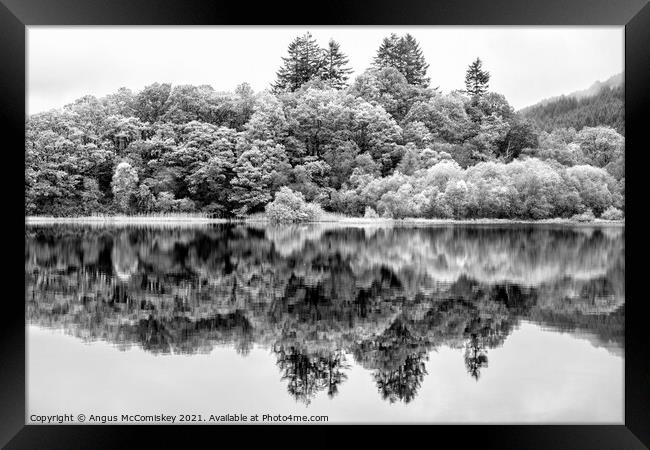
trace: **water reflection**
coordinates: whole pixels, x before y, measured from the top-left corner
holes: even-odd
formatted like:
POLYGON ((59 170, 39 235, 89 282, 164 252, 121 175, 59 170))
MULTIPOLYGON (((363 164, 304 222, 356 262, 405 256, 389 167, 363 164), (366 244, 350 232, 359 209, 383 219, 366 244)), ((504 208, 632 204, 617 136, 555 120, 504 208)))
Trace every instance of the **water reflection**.
POLYGON ((334 399, 347 379, 352 363, 370 371, 379 396, 390 403, 408 403, 415 399, 426 376, 429 353, 444 346, 459 350, 468 376, 480 383, 482 373, 489 370, 490 351, 501 346, 523 320, 587 339, 616 355, 622 355, 624 331, 624 228, 490 227, 346 227, 321 225, 293 227, 221 225, 196 228, 112 228, 75 226, 27 227, 25 260, 27 321, 40 327, 61 329, 87 342, 105 340, 124 350, 134 345, 154 354, 206 354, 217 346, 229 346, 246 356, 255 345, 270 349, 289 395, 307 405, 321 392, 334 399))

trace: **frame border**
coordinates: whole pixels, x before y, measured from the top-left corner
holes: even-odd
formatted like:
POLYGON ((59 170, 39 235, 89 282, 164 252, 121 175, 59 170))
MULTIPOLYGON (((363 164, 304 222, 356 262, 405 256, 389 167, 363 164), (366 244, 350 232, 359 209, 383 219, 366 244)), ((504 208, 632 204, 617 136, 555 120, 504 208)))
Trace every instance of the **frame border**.
MULTIPOLYGON (((630 264, 631 259, 644 257, 640 223, 643 206, 640 199, 648 188, 639 177, 649 150, 643 127, 650 123, 647 110, 650 100, 650 5, 647 0, 551 0, 531 2, 512 0, 441 0, 402 0, 398 6, 386 0, 374 1, 372 6, 338 0, 329 1, 317 14, 309 14, 304 2, 268 3, 254 7, 244 2, 215 2, 196 0, 84 0, 0 0, 0 84, 1 90, 0 121, 6 128, 2 141, 16 169, 2 177, 8 192, 13 192, 22 181, 24 137, 26 81, 26 27, 32 25, 301 25, 505 25, 625 25, 625 115, 627 172, 636 172, 632 177, 627 173, 626 200, 626 230, 628 241, 634 243, 626 252, 628 267, 626 272, 627 298, 625 360, 625 425, 468 425, 470 434, 452 424, 435 426, 435 441, 444 436, 468 444, 506 448, 538 448, 633 449, 650 447, 650 368, 644 320, 648 302, 641 295, 641 282, 634 275, 643 269, 643 265, 630 264)), ((74 441, 76 448, 131 447, 135 436, 145 437, 150 445, 154 439, 169 445, 177 438, 179 443, 195 442, 197 436, 233 430, 236 425, 222 425, 218 428, 181 426, 75 425, 51 426, 25 425, 25 332, 23 295, 5 296, 6 320, 1 328, 0 415, 0 445, 4 448, 69 448, 74 441)), ((24 198, 14 195, 4 199, 14 212, 5 224, 15 235, 24 230, 24 198)), ((380 438, 400 446, 407 442, 401 432, 380 438)), ((279 427, 263 425, 255 427, 256 432, 277 431, 279 427)), ((21 279, 20 267, 16 264, 6 274, 21 279)), ((368 425, 365 436, 378 435, 368 425)), ((424 432, 433 430, 424 425, 424 432)))

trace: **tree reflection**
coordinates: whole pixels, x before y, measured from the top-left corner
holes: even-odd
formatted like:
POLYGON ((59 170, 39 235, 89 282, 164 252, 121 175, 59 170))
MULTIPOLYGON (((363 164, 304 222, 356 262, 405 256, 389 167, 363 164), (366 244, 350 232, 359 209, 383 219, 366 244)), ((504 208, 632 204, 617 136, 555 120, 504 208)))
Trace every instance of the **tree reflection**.
POLYGON ((480 377, 480 370, 488 367, 488 358, 486 354, 486 349, 482 343, 480 337, 473 333, 465 346, 464 357, 465 365, 468 373, 477 381, 480 377))
POLYGON ((347 375, 342 371, 348 367, 345 362, 345 357, 341 351, 336 351, 325 356, 315 355, 310 355, 294 347, 277 346, 273 349, 277 359, 277 364, 282 374, 282 380, 287 381, 287 390, 295 399, 308 405, 318 392, 325 390, 330 398, 334 397, 338 392, 339 385, 347 379, 347 375))
POLYGON ((402 365, 393 370, 381 370, 376 372, 373 376, 379 390, 383 399, 393 403, 399 400, 408 403, 415 398, 424 378, 427 373, 424 361, 427 357, 425 353, 407 355, 402 365))
POLYGON ((208 352, 217 345, 228 345, 245 357, 255 345, 273 349, 283 381, 292 397, 308 405, 319 394, 335 397, 346 380, 347 356, 371 372, 380 395, 387 401, 407 403, 415 399, 427 373, 426 362, 430 352, 444 345, 462 352, 468 374, 478 381, 488 366, 488 350, 501 346, 522 319, 553 328, 587 331, 597 345, 621 350, 624 342, 624 238, 622 229, 595 230, 541 227, 523 228, 432 227, 428 228, 350 228, 315 226, 277 228, 226 225, 201 228, 162 228, 27 227, 25 259, 27 321, 41 326, 59 328, 87 341, 105 340, 124 350, 135 344, 152 353, 187 353, 208 352))

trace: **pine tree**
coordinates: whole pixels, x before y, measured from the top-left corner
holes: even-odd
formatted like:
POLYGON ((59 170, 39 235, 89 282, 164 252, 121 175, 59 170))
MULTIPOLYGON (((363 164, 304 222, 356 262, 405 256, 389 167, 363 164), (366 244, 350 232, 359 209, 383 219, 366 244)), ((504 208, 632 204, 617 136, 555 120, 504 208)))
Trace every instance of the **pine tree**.
POLYGON ((322 65, 321 67, 320 78, 324 80, 328 80, 333 87, 340 89, 346 86, 347 79, 352 71, 347 65, 348 63, 348 59, 346 55, 341 52, 339 44, 332 39, 329 42, 328 47, 325 51, 322 65))
POLYGON ((405 76, 409 84, 427 87, 430 80, 426 75, 429 64, 427 64, 419 45, 415 38, 410 34, 400 37, 393 33, 388 37, 383 40, 374 59, 374 65, 378 68, 392 67, 396 69, 405 76))
POLYGON ((408 34, 403 38, 404 64, 404 74, 407 80, 410 84, 419 85, 424 87, 428 86, 430 79, 426 75, 429 64, 427 64, 418 43, 412 35, 408 34))
POLYGON ((277 73, 277 80, 272 89, 276 92, 287 91, 295 91, 306 82, 318 76, 320 72, 323 61, 323 51, 317 44, 311 33, 308 32, 303 35, 297 37, 289 44, 288 51, 289 57, 282 57, 284 64, 277 73))
POLYGON ((467 70, 465 80, 466 90, 473 98, 477 98, 483 95, 487 91, 490 73, 482 69, 482 63, 479 57, 472 63, 471 63, 467 70))
POLYGON ((402 62, 400 59, 398 54, 400 39, 397 35, 393 33, 388 37, 384 38, 380 46, 374 59, 374 64, 376 68, 392 67, 402 72, 402 62))

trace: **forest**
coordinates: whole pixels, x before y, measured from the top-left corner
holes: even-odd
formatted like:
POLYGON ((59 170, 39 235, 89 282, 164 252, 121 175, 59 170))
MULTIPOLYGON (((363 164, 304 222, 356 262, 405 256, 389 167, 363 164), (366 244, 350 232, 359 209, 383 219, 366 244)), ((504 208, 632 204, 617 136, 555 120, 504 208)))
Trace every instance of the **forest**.
POLYGON ((624 89, 622 85, 616 86, 605 86, 595 95, 584 98, 561 97, 545 104, 532 106, 521 111, 522 115, 531 120, 542 130, 551 131, 556 128, 569 128, 580 129, 586 126, 590 127, 599 126, 608 126, 615 129, 621 135, 625 136, 624 109, 624 89))
MULTIPOLYGON (((137 92, 124 88, 104 97, 85 96, 60 109, 34 114, 26 119, 25 178, 25 213, 29 216, 70 216, 199 212, 220 218, 236 218, 261 213, 290 221, 315 221, 323 211, 350 216, 380 217, 544 219, 551 218, 622 219, 624 214, 624 139, 621 125, 592 114, 593 120, 538 120, 516 112, 503 95, 489 90, 490 75, 479 58, 468 65, 464 90, 442 93, 426 75, 435 76, 437 66, 430 70, 416 39, 409 34, 384 37, 369 68, 352 80, 347 56, 334 39, 322 48, 308 32, 291 41, 273 84, 260 93, 243 82, 232 92, 220 92, 207 85, 195 86, 154 83, 137 92)), ((588 112, 594 109, 586 102, 583 109, 588 112)))

